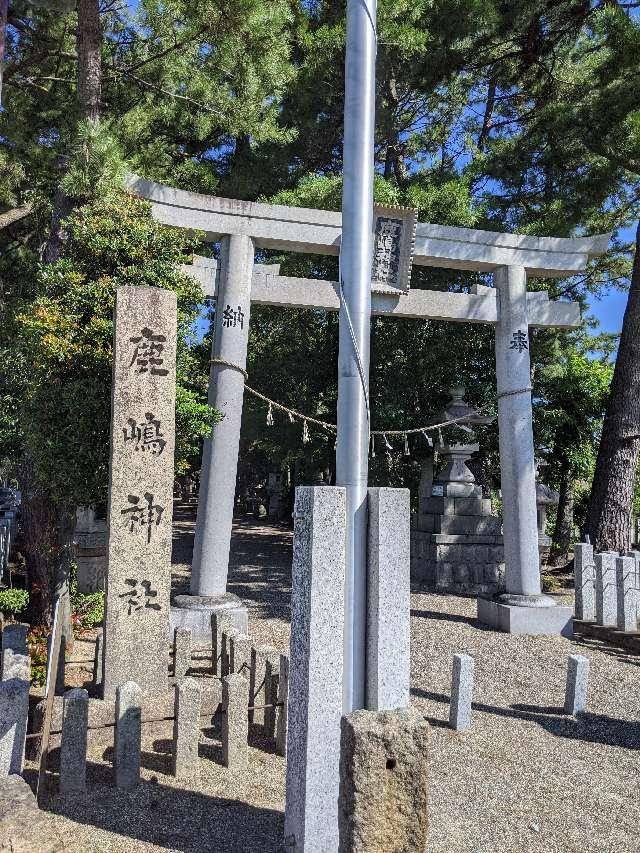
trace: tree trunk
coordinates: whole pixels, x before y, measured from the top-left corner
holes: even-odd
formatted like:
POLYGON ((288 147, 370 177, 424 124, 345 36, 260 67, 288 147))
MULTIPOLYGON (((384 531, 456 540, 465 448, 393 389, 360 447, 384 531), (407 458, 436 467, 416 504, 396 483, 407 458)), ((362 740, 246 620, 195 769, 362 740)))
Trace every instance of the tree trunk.
POLYGON ((604 420, 601 440, 596 464, 586 527, 586 532, 597 550, 625 551, 630 549, 632 534, 632 507, 636 474, 640 452, 640 222, 636 234, 636 248, 631 283, 611 389, 604 420))
POLYGON ((101 105, 101 56, 102 32, 98 0, 78 0, 77 55, 77 95, 79 110, 82 117, 94 121, 98 121, 100 117, 101 105))
MULTIPOLYGON (((101 96, 101 56, 102 32, 98 0, 78 0, 78 20, 76 40, 77 55, 76 83, 78 112, 81 119, 97 122, 100 118, 101 96)), ((49 236, 44 254, 44 262, 53 264, 59 259, 67 233, 63 222, 73 210, 76 202, 63 191, 59 185, 55 194, 49 236)), ((66 171, 66 158, 61 158, 60 167, 62 172, 66 171)))
POLYGON ((573 481, 568 461, 564 457, 561 464, 559 495, 559 499, 550 552, 550 565, 555 566, 567 561, 573 535, 574 519, 574 504, 573 481))

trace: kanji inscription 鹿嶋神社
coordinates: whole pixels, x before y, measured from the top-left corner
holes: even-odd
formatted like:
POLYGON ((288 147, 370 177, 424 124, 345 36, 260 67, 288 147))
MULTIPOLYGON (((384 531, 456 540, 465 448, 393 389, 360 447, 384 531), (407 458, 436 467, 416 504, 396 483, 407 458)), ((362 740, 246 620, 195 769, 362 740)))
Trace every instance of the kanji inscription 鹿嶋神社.
POLYGON ((127 287, 118 290, 116 298, 113 378, 111 450, 108 522, 109 526, 103 682, 104 698, 113 698, 118 685, 133 679, 148 694, 161 694, 167 690, 171 535, 175 432, 176 299, 175 293, 158 288, 127 287))
POLYGON ((139 421, 135 418, 129 418, 127 422, 127 426, 123 428, 124 438, 125 442, 132 442, 135 450, 144 452, 147 451, 154 455, 160 455, 163 451, 166 444, 166 441, 161 430, 161 424, 160 420, 156 419, 153 413, 147 412, 144 417, 144 420, 139 421))

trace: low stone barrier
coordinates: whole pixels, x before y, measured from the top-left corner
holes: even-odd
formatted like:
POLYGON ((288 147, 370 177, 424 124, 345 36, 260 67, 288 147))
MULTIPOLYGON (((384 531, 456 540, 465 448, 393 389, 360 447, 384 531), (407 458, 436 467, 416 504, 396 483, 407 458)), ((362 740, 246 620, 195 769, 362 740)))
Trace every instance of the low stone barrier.
POLYGON ((623 554, 612 552, 595 553, 591 543, 578 543, 574 548, 575 619, 582 623, 576 627, 578 631, 584 630, 586 626, 593 625, 608 629, 610 633, 620 632, 624 634, 632 634, 638 632, 638 618, 640 614, 640 552, 630 552, 623 554))

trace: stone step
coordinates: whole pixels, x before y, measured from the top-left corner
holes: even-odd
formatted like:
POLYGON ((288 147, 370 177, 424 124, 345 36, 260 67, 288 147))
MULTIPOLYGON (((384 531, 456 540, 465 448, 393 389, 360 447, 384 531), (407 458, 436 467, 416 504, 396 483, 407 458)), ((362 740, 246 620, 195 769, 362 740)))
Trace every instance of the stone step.
POLYGON ((470 497, 432 497, 424 501, 421 508, 422 514, 468 516, 490 516, 492 510, 490 498, 470 497))
POLYGON ((435 519, 436 530, 433 532, 456 535, 499 535, 501 531, 501 520, 495 517, 477 516, 442 516, 435 519))

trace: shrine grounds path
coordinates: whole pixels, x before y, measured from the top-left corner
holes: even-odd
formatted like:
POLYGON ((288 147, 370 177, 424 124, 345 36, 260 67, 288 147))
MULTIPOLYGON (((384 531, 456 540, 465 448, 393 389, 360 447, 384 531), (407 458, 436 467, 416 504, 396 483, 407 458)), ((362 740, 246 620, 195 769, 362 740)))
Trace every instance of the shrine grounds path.
MULTIPOLYGON (((432 722, 429 853, 632 853, 640 850, 640 659, 594 641, 579 643, 561 638, 515 637, 484 630, 475 622, 475 600, 414 590, 412 597, 411 650, 412 702, 432 722), (475 686, 472 730, 456 734, 447 727, 452 654, 465 651, 475 657, 475 686), (576 720, 562 715, 567 655, 586 654, 591 666, 588 713, 576 720)), ((110 783, 110 749, 92 747, 89 796, 77 804, 56 796, 51 806, 62 851, 179 851, 187 853, 266 853, 283 850, 284 760, 268 751, 252 747, 248 772, 236 774, 215 763, 221 749, 215 730, 206 730, 200 752, 214 760, 202 760, 202 780, 186 790, 169 775, 170 740, 148 738, 143 745, 143 783, 135 793, 118 792, 110 783)), ((235 523, 229 589, 245 600, 250 611, 250 632, 255 641, 289 650, 291 532, 246 518, 235 523)), ((180 588, 187 580, 193 534, 193 513, 183 509, 176 517, 174 533, 174 585, 180 588)))

